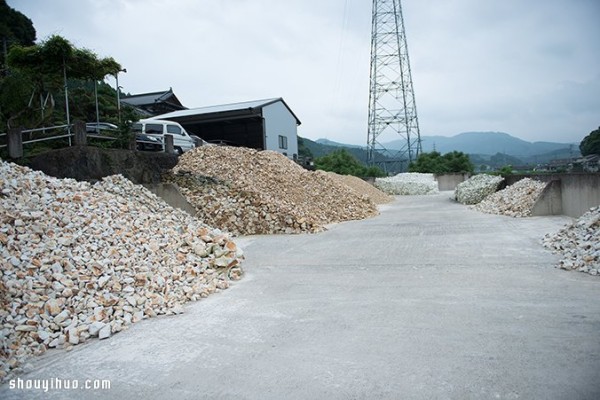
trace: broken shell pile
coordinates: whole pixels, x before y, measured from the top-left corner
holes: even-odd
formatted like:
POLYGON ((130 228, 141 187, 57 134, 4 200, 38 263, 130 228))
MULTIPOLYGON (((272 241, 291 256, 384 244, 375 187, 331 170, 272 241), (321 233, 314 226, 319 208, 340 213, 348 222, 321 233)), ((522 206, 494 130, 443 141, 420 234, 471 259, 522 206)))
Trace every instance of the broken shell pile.
POLYGON ((327 172, 327 175, 334 180, 351 188, 358 196, 365 195, 375 204, 385 204, 394 200, 392 197, 386 194, 371 184, 358 177, 349 175, 342 175, 332 172, 327 172))
POLYGON ((323 230, 325 225, 337 222, 362 219, 377 215, 376 205, 365 196, 359 196, 347 186, 337 182, 322 171, 307 171, 283 155, 273 151, 259 151, 247 148, 220 146, 204 146, 192 150, 181 156, 177 165, 164 179, 177 184, 185 197, 196 209, 198 218, 235 234, 262 234, 316 232, 323 230))
POLYGON ((547 183, 528 178, 524 178, 509 186, 504 189, 492 194, 488 196, 482 201, 472 207, 477 210, 486 213, 504 215, 515 217, 525 217, 530 216, 533 207, 547 184, 547 183))
POLYGON ((471 205, 479 203, 488 196, 496 192, 499 186, 505 180, 500 176, 496 176, 485 174, 480 174, 473 176, 467 180, 458 184, 455 190, 455 198, 459 203, 471 205))
POLYGON ((591 209, 577 220, 566 226, 556 233, 546 235, 543 240, 543 245, 548 248, 561 255, 562 258, 559 263, 558 267, 567 270, 575 270, 588 273, 592 275, 600 275, 600 206, 591 208, 591 209))
POLYGON ((375 186, 382 191, 391 195, 426 195, 437 194, 439 193, 438 184, 433 174, 425 173, 401 173, 391 177, 381 178, 376 178, 375 182, 375 186))
POLYGON ((56 179, 20 166, 3 162, 0 166, 0 381, 11 370, 20 366, 29 355, 44 353, 47 348, 69 348, 93 337, 106 338, 140 320, 160 314, 182 313, 182 304, 204 297, 229 285, 229 279, 238 279, 243 272, 238 265, 244 256, 228 236, 199 222, 182 211, 174 209, 142 187, 135 185, 121 176, 108 177, 94 185, 69 179, 56 179))

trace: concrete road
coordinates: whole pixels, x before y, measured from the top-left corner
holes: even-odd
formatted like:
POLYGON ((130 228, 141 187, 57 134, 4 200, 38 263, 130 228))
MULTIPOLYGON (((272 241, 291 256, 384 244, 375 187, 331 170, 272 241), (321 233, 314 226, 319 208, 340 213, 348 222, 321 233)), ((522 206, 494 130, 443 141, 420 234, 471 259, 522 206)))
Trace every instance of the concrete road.
POLYGON ((553 268, 558 259, 539 244, 540 238, 569 222, 567 217, 541 217, 522 219, 482 214, 450 201, 448 192, 436 196, 399 198, 374 219, 337 224, 323 234, 242 238, 247 253, 246 277, 230 289, 187 307, 184 315, 146 320, 107 340, 77 346, 70 353, 56 351, 34 361, 32 370, 20 379, 77 379, 79 390, 16 390, 6 384, 0 388, 0 398, 199 399, 600 399, 600 277, 553 268), (109 379, 111 390, 84 390, 85 381, 109 379))

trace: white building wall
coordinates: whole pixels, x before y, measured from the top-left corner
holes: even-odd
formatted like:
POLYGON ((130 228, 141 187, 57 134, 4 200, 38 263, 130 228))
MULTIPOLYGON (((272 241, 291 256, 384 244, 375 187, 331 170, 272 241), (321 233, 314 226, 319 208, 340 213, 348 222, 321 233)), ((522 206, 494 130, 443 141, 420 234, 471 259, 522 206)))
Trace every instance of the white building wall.
POLYGON ((282 102, 278 101, 263 108, 262 112, 265 122, 265 139, 266 149, 288 154, 286 155, 291 159, 293 156, 298 154, 297 126, 296 119, 282 102), (287 138, 287 149, 280 148, 280 135, 287 138))

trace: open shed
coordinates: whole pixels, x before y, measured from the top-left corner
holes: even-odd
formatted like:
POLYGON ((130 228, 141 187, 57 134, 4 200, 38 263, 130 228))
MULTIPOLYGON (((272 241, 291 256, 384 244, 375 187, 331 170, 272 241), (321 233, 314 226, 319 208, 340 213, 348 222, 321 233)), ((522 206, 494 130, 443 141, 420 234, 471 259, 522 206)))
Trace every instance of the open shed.
POLYGON ((298 154, 297 129, 301 122, 281 97, 268 99, 205 107, 176 111, 156 116, 152 118, 171 120, 180 123, 190 134, 198 136, 210 143, 216 143, 253 148, 261 150, 272 150, 277 151, 291 158, 296 158, 298 154))

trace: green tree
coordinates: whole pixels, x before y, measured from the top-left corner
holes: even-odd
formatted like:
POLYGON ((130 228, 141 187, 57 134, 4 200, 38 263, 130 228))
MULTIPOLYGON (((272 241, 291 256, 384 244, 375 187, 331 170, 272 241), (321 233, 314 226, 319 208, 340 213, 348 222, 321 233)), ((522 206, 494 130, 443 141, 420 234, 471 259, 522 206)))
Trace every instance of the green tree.
POLYGON ((378 167, 370 167, 368 168, 361 163, 353 156, 344 149, 340 149, 318 158, 315 161, 315 167, 321 170, 334 172, 343 175, 352 175, 361 177, 364 176, 383 176, 384 174, 378 167))
MULTIPOLYGON (((0 115, 5 123, 10 126, 12 120, 16 124, 32 127, 45 123, 45 118, 51 118, 52 122, 66 122, 65 114, 59 111, 59 119, 54 116, 48 117, 48 113, 40 112, 43 101, 36 100, 52 97, 58 105, 65 105, 59 93, 64 90, 66 77, 68 86, 81 87, 86 82, 101 81, 106 75, 113 75, 121 71, 121 66, 112 58, 100 58, 94 53, 87 49, 78 49, 67 40, 59 36, 55 35, 38 45, 28 46, 13 46, 8 54, 7 61, 11 70, 11 74, 19 77, 20 98, 13 99, 6 103, 0 103, 0 115), (23 92, 28 92, 27 96, 23 96, 23 92)), ((95 104, 93 84, 87 96, 80 96, 79 101, 83 100, 85 104, 95 104)), ((89 113, 85 112, 79 116, 91 121, 96 118, 89 118, 89 113)), ((76 108, 82 106, 78 101, 76 108)), ((18 85, 15 81, 11 85, 18 85)), ((57 106, 57 111, 62 109, 57 106)))
POLYGON ((436 151, 429 153, 421 153, 415 162, 412 162, 409 166, 409 172, 432 173, 436 174, 453 173, 473 173, 474 167, 468 156, 464 153, 455 151, 442 155, 436 151))
POLYGON ((593 131, 582 140, 579 147, 582 155, 585 156, 595 154, 600 154, 600 127, 593 131))
POLYGON ((456 173, 474 173, 474 165, 470 160, 468 155, 462 152, 454 151, 449 153, 444 154, 443 157, 445 164, 447 172, 456 173))
POLYGON ((5 71, 5 50, 8 51, 9 46, 18 45, 29 46, 34 45, 36 38, 36 33, 32 21, 23 14, 9 6, 5 0, 0 0, 0 63, 5 71))

